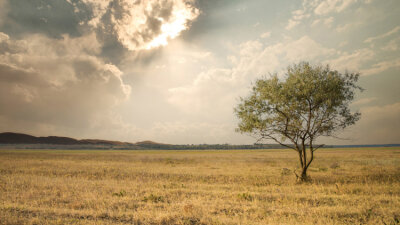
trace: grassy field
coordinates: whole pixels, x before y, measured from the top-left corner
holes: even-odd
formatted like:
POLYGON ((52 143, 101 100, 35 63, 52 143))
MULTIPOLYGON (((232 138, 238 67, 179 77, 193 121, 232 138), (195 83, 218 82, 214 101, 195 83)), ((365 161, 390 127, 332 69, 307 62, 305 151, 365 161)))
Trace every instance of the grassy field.
POLYGON ((79 151, 33 150, 0 150, 0 224, 325 224, 400 224, 400 148, 395 148, 363 149, 322 149, 317 151, 316 158, 309 171, 312 183, 297 184, 293 172, 298 162, 296 152, 289 150, 181 151, 79 151))

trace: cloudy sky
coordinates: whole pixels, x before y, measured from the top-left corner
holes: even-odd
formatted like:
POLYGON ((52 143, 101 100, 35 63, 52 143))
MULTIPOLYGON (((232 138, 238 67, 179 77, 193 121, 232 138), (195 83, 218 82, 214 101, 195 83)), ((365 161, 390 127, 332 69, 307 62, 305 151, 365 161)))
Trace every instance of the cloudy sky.
POLYGON ((357 124, 339 135, 347 140, 325 139, 319 141, 333 144, 361 144, 400 143, 400 2, 396 0, 216 0, 13 0, 0 0, 0 132, 9 131, 28 133, 34 135, 55 135, 79 138, 97 138, 128 141, 154 140, 158 142, 182 144, 193 143, 223 143, 240 144, 253 143, 254 139, 234 132, 237 122, 233 110, 240 96, 245 96, 256 79, 274 73, 282 73, 288 65, 302 61, 309 61, 315 64, 330 64, 332 68, 341 71, 359 72, 362 76, 359 83, 366 90, 358 95, 351 108, 362 112, 362 118, 357 124))

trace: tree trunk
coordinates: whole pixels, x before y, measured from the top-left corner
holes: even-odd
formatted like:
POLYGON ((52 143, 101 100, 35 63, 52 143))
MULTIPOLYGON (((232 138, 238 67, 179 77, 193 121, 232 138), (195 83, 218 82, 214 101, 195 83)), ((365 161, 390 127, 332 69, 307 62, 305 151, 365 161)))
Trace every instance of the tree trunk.
POLYGON ((310 181, 310 177, 307 174, 307 170, 309 166, 313 160, 313 153, 312 140, 310 143, 310 159, 307 160, 307 147, 304 140, 302 140, 302 144, 301 147, 302 147, 299 151, 300 164, 301 170, 301 174, 299 175, 296 174, 298 182, 303 182, 310 181))
POLYGON ((301 174, 298 178, 300 182, 304 182, 309 180, 309 177, 307 175, 307 171, 308 167, 306 166, 305 165, 302 169, 302 173, 301 174))

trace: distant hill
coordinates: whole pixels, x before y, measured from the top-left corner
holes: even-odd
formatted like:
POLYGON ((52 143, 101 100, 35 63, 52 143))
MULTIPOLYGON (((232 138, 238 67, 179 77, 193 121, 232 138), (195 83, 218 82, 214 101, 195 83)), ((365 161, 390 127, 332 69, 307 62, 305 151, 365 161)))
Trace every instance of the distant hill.
POLYGON ((34 144, 39 143, 39 139, 36 137, 30 135, 17 133, 6 132, 4 133, 0 133, 0 143, 5 144, 12 144, 29 143, 34 144))
POLYGON ((263 145, 259 144, 251 145, 240 145, 218 144, 182 145, 176 145, 153 142, 148 140, 135 143, 95 139, 83 139, 79 140, 74 138, 54 136, 42 137, 37 137, 30 135, 19 133, 6 132, 4 133, 0 133, 0 144, 4 147, 31 149, 128 149, 134 149, 138 150, 143 149, 166 150, 187 150, 204 149, 202 150, 211 149, 260 149, 283 148, 282 146, 274 144, 269 144, 263 145))
POLYGON ((14 145, 20 148, 27 148, 42 149, 46 148, 51 149, 63 149, 61 148, 70 149, 171 149, 172 145, 164 144, 159 143, 151 141, 144 141, 136 143, 125 142, 105 140, 99 139, 82 139, 80 140, 68 137, 52 136, 42 137, 38 137, 21 133, 5 132, 0 134, 0 145, 14 145))
POLYGON ((40 144, 63 145, 134 145, 131 143, 105 140, 93 139, 86 139, 78 140, 73 138, 65 137, 53 136, 41 137, 37 137, 30 135, 19 133, 5 132, 0 134, 0 144, 40 144))
POLYGON ((64 137, 51 136, 45 137, 37 137, 30 135, 18 133, 6 132, 4 133, 0 133, 0 143, 3 144, 56 144, 69 145, 80 144, 80 141, 72 138, 64 137))
MULTIPOLYGON (((9 132, 0 133, 0 148, 38 149, 105 149, 128 150, 142 150, 146 149, 161 150, 208 150, 216 149, 214 150, 235 149, 281 149, 286 148, 276 144, 264 144, 242 145, 218 144, 206 144, 192 145, 194 144, 180 145, 166 144, 149 141, 143 141, 135 143, 115 141, 96 139, 82 139, 80 140, 68 137, 51 136, 43 137, 38 137, 26 134, 9 132)), ((400 147, 400 144, 387 144, 385 145, 327 145, 323 148, 340 148, 363 147, 400 147)))

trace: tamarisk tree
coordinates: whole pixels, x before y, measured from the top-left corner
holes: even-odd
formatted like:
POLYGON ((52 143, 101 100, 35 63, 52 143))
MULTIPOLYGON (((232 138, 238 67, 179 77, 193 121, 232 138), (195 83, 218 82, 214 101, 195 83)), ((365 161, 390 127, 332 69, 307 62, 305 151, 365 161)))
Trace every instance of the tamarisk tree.
POLYGON ((249 96, 245 98, 241 98, 239 103, 235 109, 235 113, 239 120, 237 131, 256 137, 259 141, 272 140, 298 153, 301 170, 301 174, 295 174, 300 181, 308 180, 307 170, 314 159, 314 152, 323 145, 315 144, 317 139, 322 136, 329 136, 334 137, 337 132, 355 123, 360 117, 360 113, 350 111, 349 105, 354 98, 356 90, 363 90, 356 83, 360 75, 356 73, 340 73, 335 70, 331 70, 329 66, 315 66, 305 62, 288 67, 284 78, 280 80, 276 74, 269 79, 265 78, 256 81, 249 96))

